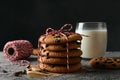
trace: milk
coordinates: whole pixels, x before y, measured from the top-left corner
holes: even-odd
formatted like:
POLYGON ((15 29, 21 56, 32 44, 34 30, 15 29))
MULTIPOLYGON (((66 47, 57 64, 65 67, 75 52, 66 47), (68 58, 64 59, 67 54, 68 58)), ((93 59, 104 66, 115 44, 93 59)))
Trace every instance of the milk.
POLYGON ((83 38, 81 42, 82 44, 81 45, 81 49, 83 52, 82 56, 80 57, 87 58, 102 57, 103 57, 106 51, 107 41, 107 30, 85 30, 79 31, 80 30, 76 31, 78 33, 86 35, 87 36, 83 36, 83 38))

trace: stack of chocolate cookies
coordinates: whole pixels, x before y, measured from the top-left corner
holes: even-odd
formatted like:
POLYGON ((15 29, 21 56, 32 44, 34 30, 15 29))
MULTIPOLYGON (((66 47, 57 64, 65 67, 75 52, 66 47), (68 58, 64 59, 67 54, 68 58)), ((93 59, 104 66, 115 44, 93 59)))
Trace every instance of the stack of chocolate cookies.
POLYGON ((52 72, 61 73, 65 73, 77 71, 81 68, 81 61, 80 57, 82 53, 82 51, 80 49, 81 42, 82 38, 80 34, 75 33, 71 32, 65 34, 57 33, 53 34, 41 35, 38 41, 39 42, 39 46, 40 56, 38 57, 39 67, 44 70, 52 72))

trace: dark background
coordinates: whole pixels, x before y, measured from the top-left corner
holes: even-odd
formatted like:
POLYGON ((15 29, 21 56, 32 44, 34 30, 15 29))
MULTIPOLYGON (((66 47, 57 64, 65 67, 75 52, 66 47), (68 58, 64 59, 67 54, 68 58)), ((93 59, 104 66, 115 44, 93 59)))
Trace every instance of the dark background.
POLYGON ((66 23, 69 23, 73 25, 74 26, 73 30, 74 32, 75 27, 77 22, 99 22, 105 22, 107 23, 108 33, 108 46, 107 50, 110 51, 120 51, 120 7, 120 0, 8 0, 10 1, 2 0, 4 1, 0 1, 0 50, 2 50, 5 43, 11 40, 20 39, 26 39, 30 41, 36 49, 37 47, 37 42, 38 38, 40 35, 45 33, 46 28, 51 27, 57 29, 58 29, 66 23))

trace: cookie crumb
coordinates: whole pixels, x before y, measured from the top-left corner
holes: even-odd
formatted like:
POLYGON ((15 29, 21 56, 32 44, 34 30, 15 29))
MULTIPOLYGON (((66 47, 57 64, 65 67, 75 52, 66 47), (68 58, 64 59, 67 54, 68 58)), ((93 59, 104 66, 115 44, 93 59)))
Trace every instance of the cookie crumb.
POLYGON ((16 77, 23 75, 21 74, 26 74, 26 70, 22 70, 24 71, 18 71, 13 73, 14 76, 18 76, 16 77))

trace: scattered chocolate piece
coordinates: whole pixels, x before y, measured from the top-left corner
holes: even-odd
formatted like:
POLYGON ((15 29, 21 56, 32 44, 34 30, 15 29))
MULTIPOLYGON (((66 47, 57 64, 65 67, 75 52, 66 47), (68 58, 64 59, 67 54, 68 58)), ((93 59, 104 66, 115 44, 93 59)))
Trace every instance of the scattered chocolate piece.
POLYGON ((26 70, 25 70, 21 72, 24 74, 26 74, 26 70))
POLYGON ((6 73, 9 71, 4 70, 1 72, 6 73))
POLYGON ((13 75, 15 76, 19 76, 24 72, 20 71, 17 71, 19 72, 14 72, 13 75))
POLYGON ((22 74, 26 74, 26 70, 22 70, 24 71, 18 71, 13 73, 14 76, 21 76, 22 74))

